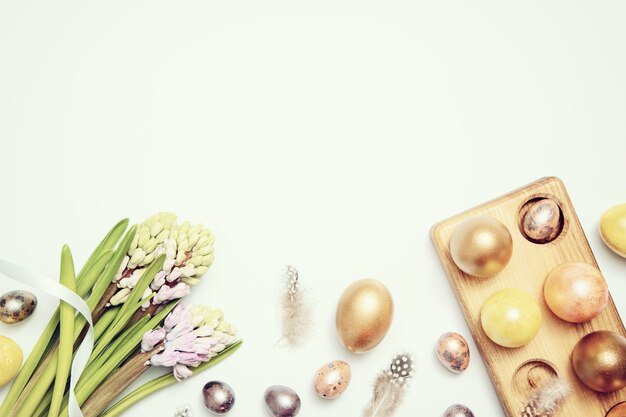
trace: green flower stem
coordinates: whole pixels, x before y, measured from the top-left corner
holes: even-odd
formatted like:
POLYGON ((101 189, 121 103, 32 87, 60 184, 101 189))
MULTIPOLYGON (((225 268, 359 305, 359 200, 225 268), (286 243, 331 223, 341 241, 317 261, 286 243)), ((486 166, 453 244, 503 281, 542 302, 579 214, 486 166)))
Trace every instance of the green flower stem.
POLYGON ((134 314, 136 310, 140 305, 144 291, 152 281, 157 273, 162 267, 166 256, 162 255, 157 258, 143 274, 139 281, 130 294, 128 299, 120 309, 113 323, 98 342, 94 348, 89 363, 93 362, 98 356, 126 326, 134 314))
POLYGON ((94 319, 97 320, 103 312, 94 311, 96 306, 100 304, 103 295, 108 287, 115 277, 124 257, 125 256, 136 233, 137 228, 136 224, 129 229, 116 249, 111 260, 107 265, 104 271, 94 285, 89 299, 87 303, 89 307, 94 314, 94 319))
MULTIPOLYGON (((143 385, 125 397, 105 412, 99 415, 99 417, 115 417, 119 416, 130 407, 139 401, 157 391, 175 383, 178 382, 175 378, 172 373, 168 373, 143 385)), ((200 365, 196 368, 192 368, 193 376, 217 364, 235 352, 241 345, 243 341, 239 340, 225 349, 212 359, 200 365)))
POLYGON ((82 405, 87 399, 110 374, 117 369, 120 364, 129 357, 141 342, 144 333, 158 326, 175 306, 179 300, 170 303, 156 315, 140 327, 136 328, 132 327, 128 330, 118 339, 124 342, 117 345, 113 345, 106 351, 107 359, 100 364, 99 362, 89 365, 88 373, 88 377, 81 377, 75 391, 76 397, 79 405, 82 405))
POLYGON ((47 414, 47 410, 51 402, 52 398, 52 390, 48 390, 48 391, 35 411, 33 415, 33 417, 38 417, 43 416, 47 414))
MULTIPOLYGON (((44 329, 39 339, 32 350, 10 388, 0 408, 0 416, 9 416, 23 390, 35 371, 43 356, 50 346, 54 345, 53 337, 58 326, 60 318, 59 309, 57 309, 44 329)), ((84 267, 77 277, 78 285, 77 293, 82 297, 90 290, 106 265, 109 261, 112 253, 111 250, 115 245, 128 224, 128 220, 126 219, 117 223, 101 242, 91 255, 88 260, 89 265, 84 267)))
POLYGON ((118 308, 109 308, 101 317, 99 321, 94 324, 94 340, 98 340, 111 324, 115 318, 118 312, 118 308))
POLYGON ((122 347, 121 345, 127 343, 131 339, 134 332, 138 331, 151 319, 146 316, 113 341, 109 347, 91 364, 86 367, 82 374, 76 387, 77 390, 82 387, 85 381, 90 380, 98 369, 100 369, 113 352, 119 351, 122 347))
MULTIPOLYGON (((48 417, 58 417, 63 397, 68 376, 70 371, 73 353, 73 348, 74 340, 73 336, 74 328, 74 309, 68 302, 60 301, 60 339, 58 353, 59 358, 55 378, 53 393, 48 417)), ((71 291, 76 291, 76 281, 72 255, 68 246, 65 244, 62 250, 60 274, 60 283, 71 291)))

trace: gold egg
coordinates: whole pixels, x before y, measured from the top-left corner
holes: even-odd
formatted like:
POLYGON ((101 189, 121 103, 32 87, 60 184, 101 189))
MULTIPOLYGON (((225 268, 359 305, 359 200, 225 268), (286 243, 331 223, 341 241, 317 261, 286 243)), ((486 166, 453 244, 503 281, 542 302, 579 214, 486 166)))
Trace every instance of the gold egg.
POLYGON ((579 379, 589 388, 596 391, 606 393, 620 390, 626 386, 626 338, 617 333, 609 331, 596 331, 585 336, 575 345, 572 355, 572 362, 574 370, 579 379))
POLYGON ((507 228, 499 221, 487 215, 480 215, 468 219, 457 225, 453 233, 450 243, 450 251, 455 264, 464 272, 475 277, 490 277, 495 275, 505 268, 511 258, 513 247, 511 235, 507 228))
POLYGON ((338 303, 336 314, 336 327, 339 338, 342 344, 348 351, 358 354, 368 352, 381 342, 389 330, 393 315, 393 300, 391 294, 384 284, 374 279, 363 279, 353 283, 345 289, 338 303))

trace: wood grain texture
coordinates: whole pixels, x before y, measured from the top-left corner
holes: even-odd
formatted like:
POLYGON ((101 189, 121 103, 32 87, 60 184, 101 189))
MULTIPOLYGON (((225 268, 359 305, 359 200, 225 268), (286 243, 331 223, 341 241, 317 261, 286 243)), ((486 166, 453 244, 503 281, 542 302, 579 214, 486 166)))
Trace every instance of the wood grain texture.
POLYGON ((610 394, 599 394, 585 387, 577 378, 572 368, 570 359, 572 350, 581 337, 596 330, 611 330, 626 336, 624 326, 611 297, 603 313, 590 322, 579 324, 568 323, 555 316, 546 305, 543 295, 543 285, 545 278, 552 268, 562 263, 575 261, 584 262, 598 266, 565 188, 560 179, 550 176, 434 225, 431 231, 431 237, 446 273, 508 417, 519 417, 530 392, 547 376, 555 373, 572 383, 573 393, 558 415, 570 417, 604 417, 613 406, 622 401, 626 401, 626 389, 610 394), (450 238, 457 224, 478 214, 490 215, 502 222, 511 232, 514 247, 512 258, 504 270, 493 278, 475 278, 464 273, 453 262, 449 249, 450 238), (514 349, 503 348, 492 342, 485 334, 480 323, 480 312, 483 302, 497 290, 510 287, 524 290, 536 298, 540 305, 543 317, 542 326, 537 336, 526 346, 514 349), (564 215, 564 229, 555 241, 544 244, 532 243, 523 236, 519 228, 519 210, 529 199, 550 195, 559 203, 564 215))

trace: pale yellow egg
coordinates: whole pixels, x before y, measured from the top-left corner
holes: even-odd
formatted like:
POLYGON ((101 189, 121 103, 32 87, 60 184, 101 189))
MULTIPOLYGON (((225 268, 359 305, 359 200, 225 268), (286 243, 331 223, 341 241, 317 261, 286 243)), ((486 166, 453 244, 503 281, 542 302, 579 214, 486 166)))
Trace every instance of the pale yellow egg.
POLYGON ((22 350, 16 342, 9 338, 4 336, 0 336, 0 387, 5 385, 16 376, 22 364, 23 356, 22 350))
POLYGON ((481 323, 484 331, 493 342, 501 346, 511 348, 524 346, 536 336, 541 326, 542 318, 540 307, 535 299, 527 293, 517 289, 509 288, 498 291, 489 297, 484 303, 481 310, 481 323))
POLYGON ((620 204, 608 209, 602 216, 600 222, 600 232, 603 240, 609 248, 622 257, 626 257, 626 204, 620 204))

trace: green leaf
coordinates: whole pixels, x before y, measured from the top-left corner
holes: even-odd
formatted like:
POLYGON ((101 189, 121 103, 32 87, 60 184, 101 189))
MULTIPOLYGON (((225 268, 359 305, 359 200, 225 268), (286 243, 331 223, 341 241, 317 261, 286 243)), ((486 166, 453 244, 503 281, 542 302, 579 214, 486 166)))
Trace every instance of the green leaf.
POLYGON ((137 229, 136 224, 129 229, 116 249, 109 263, 94 285, 90 296, 87 302, 87 304, 93 312, 94 309, 101 300, 107 288, 115 277, 121 264, 121 263, 129 248, 137 229))
POLYGON ((139 302, 142 298, 144 291, 152 281, 157 273, 162 267, 166 256, 163 254, 156 259, 145 271, 140 279, 130 294, 128 299, 120 309, 114 322, 106 332, 102 336, 94 348, 90 361, 93 362, 98 356, 109 344, 126 326, 140 305, 139 302))
POLYGON ((126 218, 118 222, 109 232, 94 250, 78 274, 76 279, 80 282, 88 270, 97 259, 104 253, 113 249, 119 240, 130 221, 126 218))
MULTIPOLYGON (((172 373, 168 373, 149 382, 136 389, 98 417, 117 417, 133 405, 144 398, 161 389, 178 382, 175 378, 172 373)), ((238 349, 244 341, 240 340, 231 345, 207 362, 200 365, 196 368, 192 368, 193 375, 196 375, 224 360, 238 349)))
MULTIPOLYGON (((74 308, 69 304, 64 301, 60 301, 60 339, 58 353, 59 358, 56 372, 54 388, 48 417, 58 417, 72 361, 74 339, 73 335, 74 331, 74 308)), ((71 252, 68 246, 64 245, 62 251, 60 273, 60 283, 71 291, 76 291, 76 280, 72 256, 71 252)), ((44 391, 44 397, 47 390, 44 391)))

